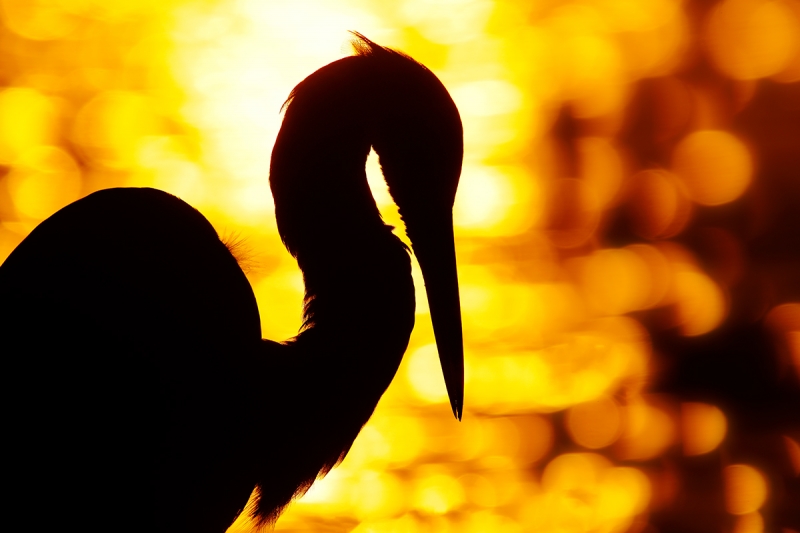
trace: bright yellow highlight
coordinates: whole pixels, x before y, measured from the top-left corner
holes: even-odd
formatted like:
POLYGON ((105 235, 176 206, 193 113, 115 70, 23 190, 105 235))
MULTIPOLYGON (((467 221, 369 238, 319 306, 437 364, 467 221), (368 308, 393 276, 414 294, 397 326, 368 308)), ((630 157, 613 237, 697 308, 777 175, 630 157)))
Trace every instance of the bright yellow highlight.
POLYGON ((515 86, 506 81, 498 80, 483 80, 460 85, 452 92, 452 96, 461 113, 466 115, 481 116, 501 115, 516 112, 522 107, 523 93, 515 86))
POLYGON ((408 377, 414 393, 421 399, 430 403, 447 403, 447 394, 441 370, 436 344, 428 344, 405 356, 409 358, 408 367, 408 377))
POLYGON ((612 206, 617 199, 624 177, 624 161, 617 149, 609 139, 601 137, 581 137, 577 146, 581 163, 580 173, 581 179, 585 181, 594 192, 597 200, 603 208, 612 206))
POLYGON ((72 14, 65 10, 61 2, 44 0, 4 0, 0 3, 6 24, 19 35, 34 40, 47 41, 66 37, 76 29, 79 19, 72 14))
POLYGON ((675 423, 665 411, 655 406, 640 401, 636 401, 624 407, 624 412, 623 416, 626 421, 626 426, 619 442, 619 452, 622 457, 631 460, 645 460, 659 455, 674 442, 676 434, 675 423))
POLYGON ((493 3, 489 0, 443 0, 436 2, 429 2, 425 0, 405 0, 402 4, 400 13, 406 22, 417 28, 427 38, 433 43, 444 44, 454 44, 479 37, 492 11, 493 3))
POLYGON ((639 471, 633 468, 613 467, 604 457, 594 454, 565 454, 557 457, 547 465, 542 476, 542 492, 531 498, 524 512, 525 530, 549 533, 593 531, 624 531, 630 524, 634 516, 645 508, 649 499, 650 486, 647 478, 639 471))
POLYGON ((485 235, 516 235, 528 230, 539 217, 541 209, 541 200, 535 177, 521 168, 507 167, 477 167, 467 166, 463 170, 459 185, 459 190, 453 210, 454 222, 455 226, 466 234, 485 235))
POLYGON ((725 74, 733 78, 745 80, 760 78, 779 73, 796 54, 800 45, 800 24, 791 9, 782 2, 767 0, 726 0, 716 5, 709 20, 707 29, 709 50, 716 67, 725 74))
POLYGON ((692 402, 686 402, 681 405, 681 428, 684 454, 689 456, 705 454, 717 448, 724 438, 727 430, 727 422, 723 413, 716 407, 708 404, 692 402))
POLYGON ((636 367, 643 356, 638 345, 613 341, 598 334, 577 336, 566 343, 541 351, 491 357, 476 361, 470 365, 468 384, 472 399, 477 408, 495 413, 519 412, 534 408, 544 411, 552 411, 594 399, 610 389, 636 367))
POLYGON ((40 145, 53 144, 56 140, 56 131, 58 112, 57 101, 35 90, 24 88, 9 88, 0 92, 0 163, 7 164, 12 161, 25 150, 40 145))
POLYGON ((416 508, 428 513, 438 514, 442 514, 455 509, 461 505, 464 501, 464 493, 462 488, 458 481, 449 475, 441 474, 433 474, 435 475, 425 476, 417 481, 413 497, 416 508))
POLYGON ((689 195, 695 202, 705 205, 719 205, 733 201, 743 193, 752 179, 753 165, 748 148, 738 139, 729 133, 715 130, 705 130, 692 133, 681 141, 675 149, 672 163, 674 172, 680 177, 689 195))
POLYGON ((757 511, 763 504, 767 498, 768 490, 765 478, 757 469, 747 465, 738 464, 726 467, 723 471, 723 476, 725 488, 725 507, 728 512, 735 515, 745 515, 757 511))
POLYGON ((566 420, 569 433, 575 442, 587 448, 594 449, 601 448, 611 445, 618 438, 621 427, 621 413, 619 407, 613 399, 605 397, 594 401, 576 405, 569 409, 566 420))
POLYGON ((256 298, 260 301, 269 302, 269 305, 259 305, 262 333, 263 338, 284 340, 293 337, 297 334, 302 322, 302 305, 304 293, 304 287, 301 272, 288 269, 283 271, 276 271, 263 278, 253 288, 256 298))
POLYGON ((395 476, 386 472, 365 471, 359 474, 353 486, 351 500, 355 514, 360 519, 371 519, 395 516, 406 508, 403 483, 395 476))
POLYGON ((81 186, 81 172, 73 158, 61 148, 50 146, 40 146, 26 151, 15 161, 7 178, 9 191, 14 199, 14 205, 19 215, 36 220, 43 220, 62 207, 80 198, 81 186))
POLYGON ((136 164, 139 153, 141 140, 147 136, 158 133, 160 129, 157 117, 153 113, 152 104, 139 93, 120 91, 108 91, 100 94, 83 107, 76 118, 73 136, 91 160, 96 164, 116 168, 126 168, 136 164))

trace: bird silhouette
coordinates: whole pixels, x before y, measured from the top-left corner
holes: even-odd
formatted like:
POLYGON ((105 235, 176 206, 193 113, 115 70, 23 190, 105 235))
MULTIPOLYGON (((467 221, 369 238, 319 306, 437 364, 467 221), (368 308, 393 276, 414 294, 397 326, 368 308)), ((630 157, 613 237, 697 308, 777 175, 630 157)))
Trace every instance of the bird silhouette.
POLYGON ((464 154, 460 114, 445 88, 432 72, 409 57, 356 34, 355 55, 331 63, 307 77, 290 94, 272 155, 270 178, 279 233, 303 272, 306 291, 302 328, 297 336, 282 343, 261 339, 259 312, 251 287, 230 250, 201 213, 174 196, 154 189, 121 188, 98 191, 64 208, 37 226, 0 267, 0 346, 3 364, 5 458, 6 522, 18 530, 39 531, 78 524, 83 531, 223 532, 243 509, 255 487, 257 496, 249 511, 260 526, 273 523, 289 502, 342 460, 397 371, 414 325, 415 306, 409 250, 382 220, 369 189, 364 168, 371 146, 377 153, 391 194, 398 206, 425 280, 434 330, 453 412, 460 420, 463 406, 463 347, 451 213, 464 154))

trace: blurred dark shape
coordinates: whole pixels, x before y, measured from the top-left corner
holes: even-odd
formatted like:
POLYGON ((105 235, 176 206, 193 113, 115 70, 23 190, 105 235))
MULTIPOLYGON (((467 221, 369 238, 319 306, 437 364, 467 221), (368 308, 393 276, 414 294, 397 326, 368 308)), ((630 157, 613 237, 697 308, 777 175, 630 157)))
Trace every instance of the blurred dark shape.
POLYGON ((407 248, 382 221, 367 184, 364 165, 371 146, 379 153, 387 182, 403 216, 426 281, 435 332, 454 414, 461 418, 463 399, 463 358, 451 211, 461 168, 462 132, 458 111, 440 81, 421 64, 358 35, 357 54, 321 68, 293 90, 272 158, 271 178, 280 235, 303 271, 306 287, 304 322, 300 335, 281 344, 261 339, 258 307, 247 279, 208 221, 187 203, 154 189, 107 189, 71 204, 40 224, 0 266, 0 340, 5 358, 4 413, 8 463, 5 474, 11 530, 77 527, 84 531, 223 532, 243 508, 255 486, 259 494, 252 512, 261 524, 274 522, 288 503, 342 460, 397 370, 414 324, 414 290, 407 248))

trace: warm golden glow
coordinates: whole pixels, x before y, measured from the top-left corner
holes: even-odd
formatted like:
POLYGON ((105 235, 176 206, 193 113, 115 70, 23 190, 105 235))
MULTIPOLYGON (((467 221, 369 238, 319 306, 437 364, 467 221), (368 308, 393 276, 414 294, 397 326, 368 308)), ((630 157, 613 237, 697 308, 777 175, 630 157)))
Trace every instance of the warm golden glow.
POLYGON ((676 318, 684 335, 691 336, 701 335, 714 329, 723 320, 725 313, 725 301, 723 293, 710 277, 698 272, 688 271, 683 271, 676 274, 674 280, 674 287, 676 298, 676 318))
POLYGON ((691 402, 681 404, 681 428, 684 454, 689 455, 699 455, 707 453, 717 448, 724 438, 727 430, 727 422, 725 416, 717 407, 703 403, 691 402))
POLYGON ((523 518, 528 530, 552 532, 565 531, 623 530, 632 523, 630 519, 646 507, 650 489, 648 479, 638 470, 625 467, 614 467, 602 456, 594 454, 565 454, 557 457, 547 465, 542 475, 541 492, 532 496, 525 508, 523 518))
POLYGON ((0 92, 0 162, 7 164, 13 162, 24 150, 41 145, 47 145, 56 142, 56 123, 58 116, 59 108, 57 100, 50 98, 35 90, 26 88, 9 88, 0 92))
POLYGON ((673 170, 680 177, 690 197, 697 203, 714 206, 730 202, 739 197, 748 186, 752 178, 753 166, 750 154, 746 146, 734 136, 726 132, 720 131, 705 130, 693 133, 682 140, 675 149, 673 156, 673 170))
MULTIPOLYGON (((445 83, 462 115, 466 156, 454 211, 465 344, 465 414, 461 424, 452 420, 432 331, 423 280, 416 262, 411 269, 417 291, 416 327, 397 376, 343 463, 293 505, 277 523, 276 531, 564 533, 651 531, 650 517, 669 512, 687 475, 680 466, 710 452, 726 459, 739 444, 737 403, 684 396, 680 388, 652 393, 663 375, 692 361, 672 345, 692 345, 764 324, 773 344, 758 347, 781 381, 800 378, 800 304, 796 300, 796 250, 791 249, 796 199, 796 91, 800 78, 800 4, 795 0, 720 0, 708 3, 673 0, 567 0, 547 3, 504 0, 404 0, 396 3, 349 0, 0 0, 0 262, 44 219, 81 196, 109 186, 155 187, 175 194, 198 208, 236 249, 258 301, 264 338, 280 340, 294 336, 301 324, 303 279, 277 234, 268 179, 270 150, 281 123, 280 108, 293 86, 314 70, 350 53, 348 29, 406 52, 426 65, 445 83)), ((769 530, 772 510, 762 509, 778 467, 720 466, 728 521, 715 529, 745 533, 769 530)), ((404 240, 403 225, 372 152, 367 162, 368 182, 384 219, 404 240)), ((780 475, 799 475, 800 457, 796 427, 769 428, 769 450, 785 449, 780 475)), ((242 515, 230 533, 252 532, 253 525, 242 515)), ((719 505, 722 495, 708 493, 702 505, 719 505)), ((720 350, 738 361, 729 343, 720 350)), ((727 374, 719 371, 722 396, 727 374)))
POLYGON ((785 2, 765 0, 726 0, 716 5, 709 20, 707 29, 709 41, 708 45, 715 64, 722 72, 736 79, 754 79, 779 73, 796 54, 800 45, 800 23, 785 2))
POLYGON ((727 466, 723 472, 723 476, 725 487, 725 507, 728 512, 735 515, 747 515, 756 511, 761 507, 767 498, 768 492, 766 481, 762 473, 750 466, 741 464, 727 466))
POLYGON ((763 518, 760 513, 754 512, 737 517, 734 525, 733 533, 764 533, 764 523, 763 518))
POLYGON ((567 412, 567 427, 571 436, 575 442, 587 448, 595 449, 609 446, 618 438, 621 426, 621 412, 616 402, 609 398, 602 398, 594 401, 574 406, 567 412))
POLYGON ((618 452, 620 456, 630 460, 643 460, 657 456, 673 443, 675 436, 675 423, 667 412, 655 406, 640 401, 626 406, 623 415, 626 423, 624 431, 618 443, 618 452))
POLYGON ((637 234, 649 239, 670 237, 680 232, 688 222, 691 211, 691 204, 686 196, 685 189, 672 173, 661 170, 646 170, 632 177, 632 183, 629 202, 629 210, 633 227, 637 234))
POLYGON ((786 364, 794 367, 796 373, 800 378, 800 304, 796 303, 788 303, 777 306, 771 310, 767 316, 765 321, 772 333, 785 359, 786 364))
POLYGON ((636 252, 626 249, 607 249, 596 252, 586 259, 582 266, 582 284, 589 304, 599 315, 617 315, 646 307, 650 295, 651 273, 646 262, 636 252))
POLYGON ((62 207, 81 197, 81 171, 71 155, 59 147, 41 145, 23 152, 14 162, 11 171, 7 177, 7 185, 10 193, 14 199, 14 206, 21 217, 33 219, 39 221, 43 220, 62 207))

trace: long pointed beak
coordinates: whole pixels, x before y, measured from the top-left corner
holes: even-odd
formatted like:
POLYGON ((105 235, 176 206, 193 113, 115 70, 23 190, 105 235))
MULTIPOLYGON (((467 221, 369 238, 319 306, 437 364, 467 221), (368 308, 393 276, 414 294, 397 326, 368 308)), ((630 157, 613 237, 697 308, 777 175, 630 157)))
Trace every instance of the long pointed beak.
POLYGON ((415 233, 411 238, 413 250, 419 262, 424 279, 433 327, 446 387, 454 416, 460 421, 462 417, 464 390, 464 363, 461 315, 452 219, 452 215, 448 213, 448 216, 433 223, 429 222, 423 231, 415 233))

